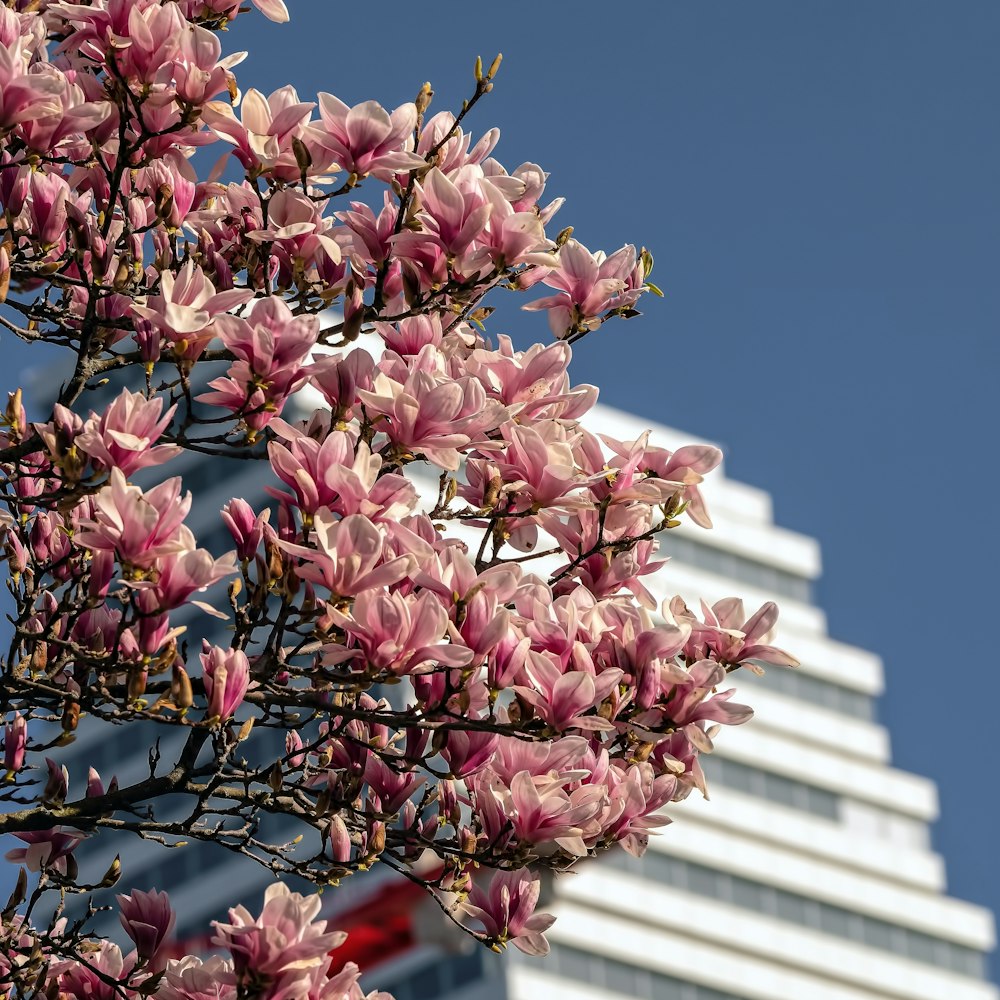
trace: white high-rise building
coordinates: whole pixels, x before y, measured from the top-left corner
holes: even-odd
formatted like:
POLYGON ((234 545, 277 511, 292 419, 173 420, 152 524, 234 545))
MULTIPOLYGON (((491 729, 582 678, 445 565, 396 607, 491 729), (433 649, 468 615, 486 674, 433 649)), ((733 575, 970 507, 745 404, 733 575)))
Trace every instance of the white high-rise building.
MULTIPOLYGON (((616 851, 552 881, 547 909, 559 918, 548 934, 553 952, 546 960, 527 959, 514 952, 501 961, 482 949, 463 951, 434 931, 431 913, 395 883, 366 875, 354 889, 329 893, 330 909, 363 945, 372 985, 393 991, 399 1000, 452 996, 470 1000, 897 1000, 997 1000, 1000 994, 987 980, 985 955, 994 948, 994 923, 988 910, 946 896, 943 859, 931 849, 928 826, 938 814, 934 783, 891 767, 888 732, 875 721, 874 702, 884 683, 878 657, 828 637, 823 612, 811 600, 811 584, 821 571, 817 542, 774 525, 768 493, 729 480, 717 471, 703 488, 716 526, 708 532, 686 523, 661 539, 670 566, 646 583, 659 599, 679 593, 689 602, 741 595, 750 612, 770 598, 781 604, 778 643, 803 661, 797 671, 771 668, 762 679, 738 671, 733 680, 757 714, 749 724, 720 732, 715 755, 705 761, 712 799, 704 802, 699 794, 667 810, 673 819, 640 861, 616 851)), ((125 853, 128 884, 169 888, 185 932, 203 928, 234 902, 255 898, 269 873, 208 844, 173 852, 132 842, 125 853)), ((260 472, 251 465, 184 458, 170 465, 199 499, 192 525, 203 544, 222 550, 232 546, 224 533, 213 542, 198 531, 217 510, 231 496, 261 497, 260 472)), ((126 780, 146 767, 144 759, 129 761, 127 726, 111 741, 106 733, 80 734, 79 759, 126 780)), ((603 432, 628 441, 646 429, 648 422, 601 406, 590 421, 603 432)), ((663 427, 654 429, 654 441, 671 448, 692 439, 663 427)))

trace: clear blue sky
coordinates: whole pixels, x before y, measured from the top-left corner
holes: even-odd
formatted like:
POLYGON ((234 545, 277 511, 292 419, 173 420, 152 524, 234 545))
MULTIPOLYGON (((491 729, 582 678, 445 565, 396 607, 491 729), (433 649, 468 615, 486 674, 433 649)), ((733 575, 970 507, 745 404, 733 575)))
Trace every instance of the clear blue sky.
MULTIPOLYGON (((327 5, 316 0, 290 0, 293 23, 276 27, 250 14, 235 25, 227 46, 257 50, 237 71, 243 86, 268 90, 291 81, 305 100, 326 89, 351 103, 372 97, 393 108, 432 80, 436 110, 455 106, 466 93, 475 54, 505 53, 495 92, 471 120, 474 131, 501 126, 500 160, 512 167, 529 158, 551 171, 549 191, 569 199, 561 216, 591 248, 642 242, 653 250, 665 301, 649 302, 646 316, 583 341, 575 363, 576 379, 600 383, 604 401, 719 441, 726 447, 729 474, 773 493, 779 523, 820 538, 826 569, 817 592, 834 636, 884 656, 889 687, 880 715, 892 732, 895 762, 939 782, 944 815, 934 834, 955 894, 999 909, 996 708, 1000 687, 993 648, 998 547, 996 462, 1000 219, 1000 6, 994 2, 763 0, 757 2, 535 3, 516 7, 460 3, 327 5)), ((508 310, 509 328, 520 340, 548 336, 541 316, 508 310)))
MULTIPOLYGON (((939 782, 944 815, 934 834, 956 894, 1000 909, 996 856, 999 758, 994 718, 1000 687, 991 636, 997 625, 997 415, 1000 213, 1000 6, 994 2, 931 3, 927 0, 606 3, 537 3, 510 8, 462 3, 333 5, 291 0, 292 23, 279 28, 246 16, 231 33, 239 48, 263 47, 237 70, 243 85, 267 90, 291 80, 304 98, 328 89, 350 103, 373 97, 389 107, 412 98, 425 78, 435 86, 434 110, 454 106, 465 95, 475 55, 505 54, 496 90, 472 119, 473 130, 501 126, 500 160, 511 166, 531 158, 551 172, 549 191, 568 197, 561 216, 591 248, 643 242, 656 253, 655 278, 668 297, 648 304, 645 316, 583 342, 575 363, 577 380, 599 382, 603 400, 722 442, 731 475, 771 491, 780 523, 820 538, 826 566, 817 592, 834 636, 882 654, 889 682, 880 715, 892 732, 895 762, 939 782)), ((540 316, 509 310, 510 330, 522 338, 546 336, 540 316)))

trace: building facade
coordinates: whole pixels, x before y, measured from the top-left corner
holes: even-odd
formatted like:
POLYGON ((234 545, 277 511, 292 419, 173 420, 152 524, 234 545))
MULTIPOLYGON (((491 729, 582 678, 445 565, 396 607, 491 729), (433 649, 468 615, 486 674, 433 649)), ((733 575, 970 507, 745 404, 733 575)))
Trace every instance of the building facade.
MULTIPOLYGON (((347 946, 370 973, 371 985, 394 991, 399 1000, 454 996, 471 1000, 825 1000, 997 1000, 1000 994, 990 982, 986 956, 994 947, 994 919, 986 910, 947 896, 943 859, 932 850, 928 829, 938 813, 934 784, 892 767, 888 732, 876 721, 874 705, 884 683, 878 657, 832 639, 810 593, 821 566, 817 542, 774 525, 769 495, 715 473, 703 489, 716 527, 708 532, 687 523, 664 536, 661 549, 672 558, 664 572, 644 579, 659 600, 678 593, 690 603, 740 594, 751 611, 770 598, 780 603, 779 642, 803 662, 796 671, 772 668, 760 679, 741 671, 732 679, 757 716, 744 727, 725 729, 705 765, 711 798, 704 802, 698 793, 667 810, 673 820, 639 860, 616 851, 552 881, 547 909, 559 918, 549 933, 553 954, 540 961, 512 951, 501 960, 483 949, 465 948, 421 899, 377 874, 329 894, 328 912, 353 934, 347 946)), ((180 915, 179 931, 192 934, 237 901, 257 901, 269 874, 208 844, 172 851, 143 843, 128 845, 128 884, 168 889, 180 915)), ((249 466, 187 457, 170 464, 199 499, 191 523, 202 544, 219 551, 232 547, 216 512, 232 495, 260 501, 259 472, 249 466), (217 538, 197 529, 216 524, 217 538)), ((118 739, 82 732, 76 758, 126 782, 148 765, 129 756, 125 728, 118 739)), ((594 427, 621 440, 635 439, 649 423, 600 406, 591 417, 594 427)), ((673 448, 691 438, 663 427, 653 429, 656 442, 673 448)), ((190 635, 194 652, 202 637, 190 635)))

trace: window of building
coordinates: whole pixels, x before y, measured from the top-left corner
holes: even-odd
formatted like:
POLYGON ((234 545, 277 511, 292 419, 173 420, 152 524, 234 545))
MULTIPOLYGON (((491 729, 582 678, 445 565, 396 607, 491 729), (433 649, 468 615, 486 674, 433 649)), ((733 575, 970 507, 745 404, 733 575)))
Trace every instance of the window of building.
POLYGON ((812 603, 811 582, 806 578, 788 571, 696 540, 673 530, 662 537, 660 551, 680 563, 731 579, 750 584, 776 597, 784 597, 807 603, 812 603))
POLYGON ((876 721, 875 700, 866 694, 796 670, 768 666, 764 678, 759 678, 748 671, 741 671, 733 677, 741 685, 746 682, 758 684, 782 694, 815 704, 831 711, 868 721, 876 721))
POLYGON ((530 959, 516 952, 509 953, 514 961, 529 964, 541 971, 567 978, 637 1000, 744 1000, 740 996, 672 976, 557 942, 552 942, 550 955, 543 959, 530 959))
MULTIPOLYGON (((796 925, 815 927, 830 935, 853 941, 881 951, 901 955, 924 963, 942 966, 965 976, 984 978, 984 956, 974 949, 836 905, 692 862, 650 851, 642 859, 632 859, 625 870, 638 877, 664 883, 700 896, 731 903, 743 909, 753 910, 796 925)), ((611 851, 608 859, 619 866, 623 851, 611 851)))

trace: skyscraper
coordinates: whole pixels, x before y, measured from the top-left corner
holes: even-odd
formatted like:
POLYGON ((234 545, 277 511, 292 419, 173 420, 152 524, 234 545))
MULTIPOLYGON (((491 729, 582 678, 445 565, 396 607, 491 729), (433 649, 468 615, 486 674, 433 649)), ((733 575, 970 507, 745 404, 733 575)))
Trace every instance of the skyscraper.
MULTIPOLYGON (((828 637, 823 612, 812 602, 811 584, 821 569, 815 540, 774 526, 769 495, 715 473, 704 488, 716 529, 707 532, 687 523, 662 538, 669 567, 646 583, 660 600, 678 593, 689 602, 742 595, 751 611, 770 598, 781 604, 780 643, 803 661, 797 670, 770 669, 760 680, 740 670, 733 681, 758 714, 749 725, 720 733, 715 754, 705 761, 711 797, 706 803, 698 793, 667 810, 674 821, 638 860, 616 851, 551 881, 548 909, 559 917, 549 934, 553 953, 543 961, 463 949, 416 895, 387 879, 367 877, 328 895, 330 914, 353 933, 346 949, 371 968, 371 985, 393 990, 400 1000, 424 1000, 436 996, 522 1000, 543 996, 561 1000, 875 1000, 996 1000, 999 991, 986 981, 985 955, 994 947, 994 923, 988 911, 946 896, 943 860, 931 849, 928 824, 937 816, 936 790, 930 781, 892 768, 888 733, 875 721, 874 702, 884 683, 878 657, 828 637)), ((181 917, 179 931, 192 934, 237 901, 254 899, 269 879, 269 873, 207 844, 169 852, 155 845, 129 843, 126 868, 130 885, 168 888, 181 917)), ((221 550, 231 546, 215 513, 232 495, 261 500, 260 470, 187 457, 169 467, 199 499, 191 524, 204 545, 221 550)), ((129 730, 118 740, 85 731, 77 743, 79 759, 126 779, 148 765, 128 757, 129 730)), ((634 440, 649 424, 621 412, 598 407, 590 423, 616 438, 634 440)), ((653 437, 668 448, 689 442, 689 437, 659 426, 653 437)))

